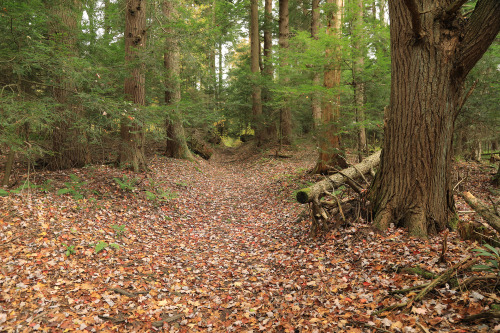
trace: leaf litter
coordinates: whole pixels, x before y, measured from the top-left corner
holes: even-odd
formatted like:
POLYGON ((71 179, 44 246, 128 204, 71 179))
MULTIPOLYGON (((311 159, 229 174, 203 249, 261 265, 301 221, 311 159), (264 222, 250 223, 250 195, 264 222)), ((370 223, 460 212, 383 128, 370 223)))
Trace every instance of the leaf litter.
POLYGON ((411 295, 390 294, 393 290, 407 288, 428 282, 420 276, 401 272, 400 267, 421 267, 438 274, 467 256, 467 243, 460 241, 455 233, 450 233, 446 265, 439 262, 442 239, 439 235, 428 240, 412 239, 402 230, 391 229, 386 233, 376 234, 361 222, 312 240, 308 237, 309 220, 295 221, 303 208, 294 201, 293 192, 315 179, 304 171, 313 167, 314 157, 295 152, 292 159, 275 159, 266 155, 243 158, 226 149, 211 161, 199 160, 195 163, 158 157, 152 158, 148 175, 134 175, 127 171, 100 166, 62 172, 37 172, 32 182, 40 184, 50 178, 53 188, 48 190, 30 189, 3 198, 0 213, 0 247, 2 263, 0 274, 0 331, 10 332, 53 331, 111 332, 115 331, 140 332, 159 331, 184 332, 428 332, 488 332, 500 330, 498 322, 462 323, 462 318, 487 310, 496 296, 477 291, 458 292, 447 285, 435 289, 433 293, 407 311, 375 312, 392 304, 407 301, 411 295), (57 190, 73 179, 75 174, 84 185, 77 188, 84 197, 76 199, 69 193, 58 195, 57 190), (148 197, 145 192, 159 190, 173 194, 164 200, 148 197), (125 180, 137 178, 135 183, 123 190, 113 178, 125 180))

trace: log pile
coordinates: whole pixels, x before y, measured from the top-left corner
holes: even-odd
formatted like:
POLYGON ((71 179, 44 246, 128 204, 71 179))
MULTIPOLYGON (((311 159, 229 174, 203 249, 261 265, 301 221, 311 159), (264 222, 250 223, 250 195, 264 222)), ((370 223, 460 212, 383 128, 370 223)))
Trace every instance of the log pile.
POLYGON ((364 184, 369 185, 364 176, 372 171, 380 164, 380 151, 368 157, 362 162, 342 170, 337 170, 337 172, 327 177, 323 180, 297 192, 296 198, 299 203, 305 204, 309 203, 312 221, 310 233, 313 238, 320 231, 324 232, 328 231, 329 227, 328 223, 334 214, 340 214, 342 220, 345 221, 346 210, 353 209, 353 200, 345 199, 341 201, 335 193, 336 189, 346 184, 362 197, 366 192, 365 188, 356 180, 360 179, 364 179, 364 184), (325 195, 329 199, 324 199, 325 195))

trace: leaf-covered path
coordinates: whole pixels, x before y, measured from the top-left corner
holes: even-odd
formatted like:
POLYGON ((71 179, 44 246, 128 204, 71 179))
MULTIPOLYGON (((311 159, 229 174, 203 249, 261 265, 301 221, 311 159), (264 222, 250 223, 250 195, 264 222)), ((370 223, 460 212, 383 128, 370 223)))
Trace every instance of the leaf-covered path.
MULTIPOLYGON (((439 331, 470 328, 460 322, 461 318, 484 310, 491 301, 484 295, 466 294, 458 300, 454 289, 440 288, 440 301, 430 298, 412 307, 408 313, 388 312, 376 317, 372 312, 402 300, 387 292, 423 282, 421 277, 396 272, 398 267, 419 265, 438 273, 447 267, 437 263, 440 251, 440 237, 427 241, 406 238, 402 231, 392 231, 386 235, 376 235, 360 225, 329 235, 324 239, 312 240, 308 238, 308 222, 295 222, 302 209, 293 199, 293 192, 304 184, 304 170, 312 166, 312 158, 296 153, 293 159, 275 159, 266 156, 245 159, 223 150, 211 161, 190 162, 154 157, 148 178, 142 176, 128 188, 120 188, 114 178, 130 181, 135 175, 103 166, 65 172, 38 174, 33 181, 40 184, 49 179, 55 180, 49 185, 3 198, 1 214, 0 330, 9 332, 24 331, 144 332, 154 330, 190 332, 202 331, 225 332, 359 332, 390 331, 418 332, 421 327, 432 327, 439 331), (72 185, 83 198, 68 194, 58 195, 57 190, 72 185), (95 246, 100 244, 104 249, 98 252, 95 246)), ((449 253, 450 265, 468 255, 452 236, 449 253)), ((492 329, 486 325, 476 326, 473 331, 492 329)))

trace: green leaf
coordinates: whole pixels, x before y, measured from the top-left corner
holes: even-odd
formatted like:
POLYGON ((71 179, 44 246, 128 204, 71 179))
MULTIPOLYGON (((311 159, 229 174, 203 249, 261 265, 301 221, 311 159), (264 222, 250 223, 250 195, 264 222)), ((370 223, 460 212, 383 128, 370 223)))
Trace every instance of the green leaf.
POLYGON ((119 245, 115 243, 111 243, 110 245, 109 243, 109 246, 115 248, 115 249, 119 249, 121 247, 119 245))
POLYGON ((73 191, 74 191, 74 190, 67 188, 61 188, 63 189, 59 189, 57 192, 58 195, 61 195, 69 193, 73 191))
POLYGON ((9 192, 5 190, 0 188, 0 197, 5 197, 9 195, 9 192))
POLYGON ((105 249, 108 245, 109 244, 103 241, 98 241, 100 242, 95 245, 95 253, 98 253, 104 249, 105 249))
POLYGON ((478 255, 482 256, 486 256, 495 257, 495 255, 482 249, 475 249, 471 251, 479 252, 478 253, 478 255))
POLYGON ((489 244, 487 244, 483 245, 494 253, 497 255, 495 256, 499 256, 499 254, 498 250, 489 244))
POLYGON ((487 265, 474 265, 472 268, 472 270, 479 271, 491 271, 492 269, 492 267, 487 265))

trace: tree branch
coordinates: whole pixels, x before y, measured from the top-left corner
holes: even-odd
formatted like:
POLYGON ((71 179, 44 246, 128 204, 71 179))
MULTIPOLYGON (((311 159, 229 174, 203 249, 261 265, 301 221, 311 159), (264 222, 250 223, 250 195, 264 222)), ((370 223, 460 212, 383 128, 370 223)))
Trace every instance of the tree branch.
POLYGON ((493 41, 500 30, 500 1, 496 0, 479 0, 464 30, 464 36, 460 46, 461 50, 456 62, 456 69, 454 74, 458 78, 465 78, 469 72, 481 58, 493 41))
POLYGON ((404 0, 404 2, 409 11, 410 11, 412 23, 412 28, 416 38, 419 39, 421 38, 421 31, 420 14, 416 3, 415 0, 404 0))
POLYGON ((455 14, 463 5, 468 0, 456 0, 450 4, 445 10, 446 15, 449 17, 455 14))

